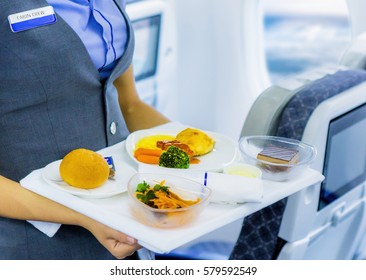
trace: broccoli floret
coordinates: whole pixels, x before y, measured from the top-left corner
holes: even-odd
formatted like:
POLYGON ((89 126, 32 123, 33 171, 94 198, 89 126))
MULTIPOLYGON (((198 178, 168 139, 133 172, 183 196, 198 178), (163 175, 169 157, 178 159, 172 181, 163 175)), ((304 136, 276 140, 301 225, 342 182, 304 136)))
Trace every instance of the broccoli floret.
POLYGON ((171 168, 180 168, 185 169, 189 168, 190 163, 190 159, 187 153, 175 146, 170 146, 169 148, 160 155, 159 162, 159 166, 171 168))

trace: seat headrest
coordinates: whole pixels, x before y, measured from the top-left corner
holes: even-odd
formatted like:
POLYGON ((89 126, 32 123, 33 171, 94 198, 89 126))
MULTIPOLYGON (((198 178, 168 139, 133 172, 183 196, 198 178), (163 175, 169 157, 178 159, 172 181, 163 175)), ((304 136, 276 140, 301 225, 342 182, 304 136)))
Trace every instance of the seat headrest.
POLYGON ((341 93, 365 81, 366 81, 366 71, 357 69, 351 70, 339 71, 331 75, 328 75, 322 78, 308 84, 294 95, 285 106, 279 119, 276 135, 283 137, 301 140, 306 124, 312 113, 320 103, 341 93))

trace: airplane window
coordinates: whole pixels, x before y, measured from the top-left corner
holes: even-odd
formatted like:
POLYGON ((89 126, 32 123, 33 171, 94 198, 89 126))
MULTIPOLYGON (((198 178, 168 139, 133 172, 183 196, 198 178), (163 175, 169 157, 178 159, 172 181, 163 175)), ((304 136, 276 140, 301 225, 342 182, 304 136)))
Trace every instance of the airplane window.
POLYGON ((156 15, 149 17, 133 21, 132 20, 136 42, 135 46, 134 61, 133 59, 134 67, 134 73, 136 81, 153 76, 156 73, 157 67, 159 44, 160 25, 161 21, 161 15, 156 15))
POLYGON ((262 0, 263 4, 264 20, 264 40, 268 72, 271 80, 274 83, 287 77, 324 65, 337 64, 341 56, 351 40, 351 31, 346 0, 262 0))

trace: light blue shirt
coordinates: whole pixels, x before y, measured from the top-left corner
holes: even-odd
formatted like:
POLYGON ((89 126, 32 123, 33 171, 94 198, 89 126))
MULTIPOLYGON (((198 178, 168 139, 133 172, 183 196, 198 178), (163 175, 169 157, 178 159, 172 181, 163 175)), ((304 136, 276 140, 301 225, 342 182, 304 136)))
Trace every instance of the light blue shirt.
MULTIPOLYGON (((55 11, 62 17, 79 36, 84 44, 94 64, 101 74, 102 79, 106 79, 125 50, 125 46, 127 41, 126 23, 122 14, 113 0, 47 0, 50 5, 54 7, 55 11)), ((123 6, 124 8, 126 0, 122 0, 123 6)))

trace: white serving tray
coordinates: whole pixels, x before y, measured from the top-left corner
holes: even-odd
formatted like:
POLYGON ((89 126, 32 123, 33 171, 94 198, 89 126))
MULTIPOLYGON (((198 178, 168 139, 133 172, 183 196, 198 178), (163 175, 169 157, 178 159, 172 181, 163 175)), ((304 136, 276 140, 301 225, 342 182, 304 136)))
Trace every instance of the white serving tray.
MULTIPOLYGON (((262 202, 258 203, 228 204, 220 204, 210 203, 198 217, 198 218, 190 223, 178 228, 170 229, 162 229, 150 227, 143 224, 136 220, 133 216, 129 206, 129 198, 127 192, 122 193, 111 197, 103 198, 91 198, 79 197, 59 189, 50 187, 48 183, 43 179, 42 175, 43 169, 39 169, 32 172, 28 176, 21 180, 21 185, 30 190, 84 214, 96 220, 137 239, 142 246, 157 253, 167 253, 189 242, 210 232, 229 224, 234 221, 249 215, 271 204, 310 186, 320 183, 324 178, 322 174, 308 167, 298 178, 284 182, 278 182, 263 180, 264 195, 262 202)), ((103 155, 113 155, 114 161, 127 163, 137 170, 137 164, 128 155, 125 148, 125 141, 99 151, 103 155)), ((165 126, 170 127, 176 123, 172 123, 165 126)))

